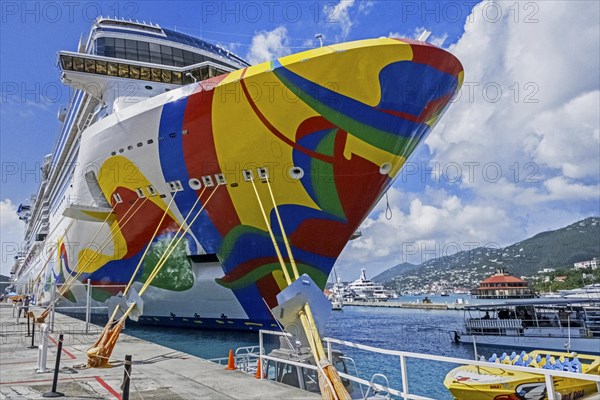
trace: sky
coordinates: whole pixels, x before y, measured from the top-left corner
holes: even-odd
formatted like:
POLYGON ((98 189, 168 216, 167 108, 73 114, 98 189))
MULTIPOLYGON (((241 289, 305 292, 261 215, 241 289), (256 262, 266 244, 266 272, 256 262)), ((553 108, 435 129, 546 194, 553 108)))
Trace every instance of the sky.
POLYGON ((463 1, 262 1, 124 1, 89 2, 75 1, 30 2, 0 1, 0 149, 1 163, 0 212, 2 256, 0 274, 9 273, 15 251, 22 243, 23 225, 15 214, 16 207, 38 189, 40 160, 53 149, 59 125, 55 115, 69 101, 70 91, 60 83, 55 54, 60 50, 75 50, 80 37, 87 37, 92 21, 100 15, 152 22, 217 43, 254 63, 319 46, 314 34, 321 33, 326 44, 376 37, 417 37, 426 29, 432 31, 429 41, 455 54, 465 67, 465 84, 442 120, 410 158, 390 190, 361 226, 362 237, 350 242, 335 265, 338 273, 345 280, 357 279, 361 266, 372 276, 402 262, 420 263, 429 259, 480 246, 501 247, 546 230, 556 229, 583 218, 600 214, 600 3, 592 1, 487 1, 479 2, 463 1))

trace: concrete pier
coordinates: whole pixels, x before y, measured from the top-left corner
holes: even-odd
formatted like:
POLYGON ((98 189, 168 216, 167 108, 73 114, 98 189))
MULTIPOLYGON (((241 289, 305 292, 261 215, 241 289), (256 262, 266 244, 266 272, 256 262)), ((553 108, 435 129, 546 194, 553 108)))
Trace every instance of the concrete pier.
MULTIPOLYGON (((90 399, 121 399, 124 370, 123 363, 126 354, 131 355, 133 361, 130 388, 130 399, 249 399, 320 399, 320 395, 306 392, 289 386, 261 379, 239 371, 228 371, 221 365, 121 333, 111 358, 112 368, 90 369, 80 369, 87 359, 85 352, 99 336, 102 327, 93 325, 88 334, 85 333, 85 322, 57 313, 54 332, 50 333, 47 366, 49 372, 37 373, 38 348, 29 349, 31 338, 27 336, 27 319, 22 317, 17 325, 12 306, 2 303, 0 309, 0 399, 43 399, 42 394, 51 390, 59 333, 64 335, 60 374, 58 380, 57 391, 65 394, 65 398, 90 399)), ((35 345, 39 345, 40 333, 36 325, 35 345)), ((36 315, 42 310, 33 308, 36 315)))
POLYGON ((464 304, 447 303, 443 303, 401 302, 391 301, 383 302, 361 301, 354 301, 352 302, 344 302, 342 306, 357 306, 372 307, 395 308, 423 309, 436 310, 460 310, 464 309, 464 304))

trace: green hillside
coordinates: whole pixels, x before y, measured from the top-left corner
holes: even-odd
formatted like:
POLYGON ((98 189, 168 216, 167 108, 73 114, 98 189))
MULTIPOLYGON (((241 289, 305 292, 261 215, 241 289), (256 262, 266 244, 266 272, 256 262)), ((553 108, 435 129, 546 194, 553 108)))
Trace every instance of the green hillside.
POLYGON ((419 265, 408 263, 402 263, 388 269, 374 277, 371 279, 375 282, 385 282, 402 273, 407 272, 414 269, 419 267, 419 265))
POLYGON ((490 275, 499 267, 506 268, 512 274, 518 276, 536 276, 543 268, 573 268, 573 263, 600 257, 600 217, 590 217, 557 230, 540 233, 530 238, 500 249, 482 247, 427 261, 410 270, 394 267, 383 272, 380 276, 385 276, 386 286, 395 287, 401 290, 417 289, 437 283, 442 286, 451 287, 473 287, 482 279, 490 275))

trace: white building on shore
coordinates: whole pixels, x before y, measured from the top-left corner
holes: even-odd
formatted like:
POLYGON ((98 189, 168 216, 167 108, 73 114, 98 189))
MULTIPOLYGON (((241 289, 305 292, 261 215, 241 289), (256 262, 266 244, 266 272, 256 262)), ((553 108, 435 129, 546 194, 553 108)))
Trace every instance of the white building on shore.
POLYGON ((599 267, 599 262, 598 258, 594 258, 591 260, 574 263, 574 268, 577 269, 585 269, 592 268, 590 269, 595 270, 599 267))

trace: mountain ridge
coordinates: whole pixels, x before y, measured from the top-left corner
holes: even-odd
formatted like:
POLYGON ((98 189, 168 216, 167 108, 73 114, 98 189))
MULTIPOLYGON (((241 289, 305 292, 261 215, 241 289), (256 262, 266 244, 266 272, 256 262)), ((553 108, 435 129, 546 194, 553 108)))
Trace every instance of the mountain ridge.
POLYGON ((402 263, 382 272, 374 279, 398 290, 414 290, 433 285, 444 288, 454 287, 473 288, 484 278, 491 275, 498 268, 505 268, 512 274, 518 276, 536 276, 540 270, 547 268, 573 267, 573 263, 588 260, 600 256, 600 217, 592 216, 553 231, 540 232, 531 237, 501 248, 481 247, 426 261, 411 268, 402 263))

